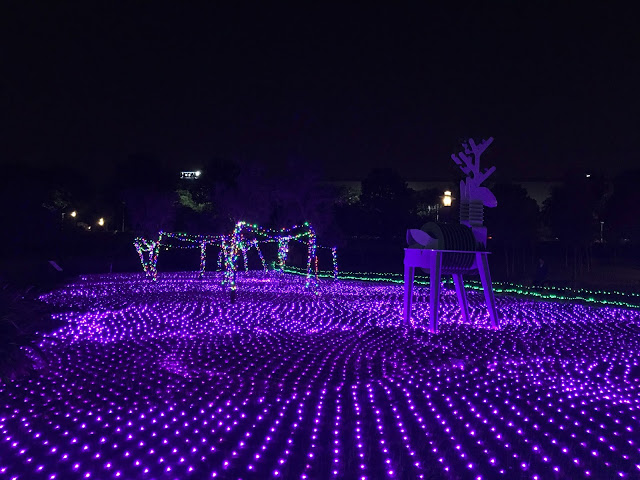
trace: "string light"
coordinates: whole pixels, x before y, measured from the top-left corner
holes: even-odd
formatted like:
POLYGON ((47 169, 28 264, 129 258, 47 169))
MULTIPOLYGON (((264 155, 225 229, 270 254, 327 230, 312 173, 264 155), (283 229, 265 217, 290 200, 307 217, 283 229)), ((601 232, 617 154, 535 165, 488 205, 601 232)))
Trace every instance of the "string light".
POLYGON ((200 275, 201 279, 204 276, 206 264, 206 254, 207 242, 203 240, 200 244, 200 275))
POLYGON ((249 269, 247 253, 247 246, 245 242, 241 242, 240 244, 240 248, 242 252, 243 256, 243 262, 245 271, 246 273, 249 269))
POLYGON ((305 286, 308 288, 314 286, 312 287, 316 287, 318 283, 317 279, 317 275, 312 270, 313 266, 313 262, 317 259, 316 252, 316 238, 314 229, 307 223, 304 224, 309 228, 308 243, 308 250, 307 269, 307 273, 305 286))
MULTIPOLYGON (((555 287, 551 286, 539 287, 532 287, 506 282, 499 282, 493 281, 493 288, 496 293, 508 294, 550 301, 558 301, 583 302, 587 304, 614 306, 626 308, 640 308, 640 294, 628 292, 581 289, 565 287, 555 287)), ((338 274, 341 279, 371 282, 380 282, 398 284, 404 284, 403 274, 396 273, 360 272, 342 272, 338 274)), ((484 291, 480 281, 464 279, 465 288, 480 291, 484 291)), ((416 272, 414 284, 424 286, 429 286, 429 275, 423 276, 416 272)), ((286 266, 283 272, 299 275, 306 275, 305 270, 292 266, 286 266)), ((335 269, 333 272, 323 271, 318 272, 318 278, 338 278, 335 269)), ((443 278, 442 283, 454 288, 451 278, 443 278)))
POLYGON ((238 239, 234 238, 236 234, 233 235, 230 241, 226 241, 223 243, 224 259, 224 279, 223 284, 229 287, 232 291, 236 291, 236 280, 237 258, 237 253, 238 239))
POLYGON ((256 250, 259 256, 264 271, 266 272, 267 270, 267 265, 261 250, 260 251, 259 243, 257 239, 253 239, 252 245, 256 250))
POLYGON ((338 269, 337 252, 337 248, 332 246, 331 251, 332 256, 333 272, 333 276, 334 280, 338 280, 338 269))
MULTIPOLYGON (((139 237, 134 240, 134 246, 140 257, 143 270, 147 277, 157 280, 157 258, 161 247, 166 250, 170 248, 200 248, 200 267, 199 274, 200 278, 204 277, 206 262, 206 248, 210 245, 219 246, 218 263, 218 269, 224 268, 223 284, 229 287, 232 291, 236 291, 236 275, 238 267, 238 254, 242 252, 245 273, 249 271, 248 252, 251 247, 255 247, 265 271, 267 270, 267 264, 259 247, 259 243, 278 243, 278 248, 276 269, 282 273, 285 266, 290 241, 296 241, 307 245, 307 266, 306 273, 307 277, 305 285, 309 288, 316 288, 318 283, 318 258, 316 253, 317 249, 315 232, 312 226, 308 223, 278 230, 269 229, 245 222, 238 222, 230 236, 218 235, 194 235, 178 232, 160 232, 158 240, 154 241, 139 237)), ((332 253, 334 272, 334 277, 337 278, 337 264, 335 247, 332 247, 332 253)))
POLYGON ((161 245, 161 243, 164 233, 160 232, 157 241, 144 239, 145 238, 138 237, 134 239, 134 246, 140 258, 145 276, 153 280, 157 280, 157 261, 161 245))
POLYGON ((154 249, 155 245, 155 241, 150 241, 139 237, 134 239, 134 246, 139 257, 144 272, 147 277, 149 265, 148 264, 149 260, 146 256, 150 256, 150 252, 154 249))
POLYGON ((217 267, 218 270, 221 270, 223 265, 224 255, 224 248, 221 244, 221 247, 218 254, 217 267))
POLYGON ((277 269, 282 272, 284 268, 288 252, 289 237, 282 237, 278 239, 278 252, 277 269))
MULTIPOLYGON (((319 296, 305 288, 306 268, 298 275, 275 275, 253 272, 237 276, 243 301, 231 306, 219 272, 198 279, 198 273, 163 273, 156 282, 144 282, 135 274, 91 276, 41 297, 56 308, 60 329, 43 337, 40 346, 49 359, 49 366, 26 378, 0 384, 0 477, 45 479, 80 478, 352 478, 356 479, 501 478, 637 478, 640 471, 638 372, 640 368, 637 310, 562 302, 532 301, 533 297, 500 294, 496 299, 503 325, 501 331, 490 330, 481 292, 470 291, 470 324, 462 321, 454 289, 444 288, 440 334, 401 325, 402 286, 388 281, 334 281, 319 278, 319 296)), ((428 318, 428 287, 415 287, 417 318, 428 318)))

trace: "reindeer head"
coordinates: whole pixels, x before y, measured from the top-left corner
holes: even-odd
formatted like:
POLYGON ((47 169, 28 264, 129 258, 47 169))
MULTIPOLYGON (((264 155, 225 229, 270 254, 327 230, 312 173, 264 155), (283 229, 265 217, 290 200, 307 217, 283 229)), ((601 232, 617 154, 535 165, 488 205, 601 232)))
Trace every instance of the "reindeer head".
POLYGON ((483 152, 493 141, 493 136, 488 139, 483 140, 477 145, 473 139, 469 139, 469 143, 463 143, 463 151, 457 154, 452 154, 451 157, 460 168, 467 176, 466 180, 461 181, 460 186, 461 202, 482 202, 483 205, 489 207, 497 207, 497 201, 492 192, 487 188, 480 185, 495 171, 495 167, 491 167, 483 172, 480 171, 480 157, 483 152))

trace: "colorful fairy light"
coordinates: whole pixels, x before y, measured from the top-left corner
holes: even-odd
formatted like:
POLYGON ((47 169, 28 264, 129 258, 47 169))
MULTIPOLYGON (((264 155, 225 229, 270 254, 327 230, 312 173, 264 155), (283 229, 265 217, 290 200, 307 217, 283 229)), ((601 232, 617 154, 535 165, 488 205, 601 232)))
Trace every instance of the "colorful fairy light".
POLYGON ((145 276, 153 280, 157 280, 157 261, 163 236, 163 232, 159 232, 158 240, 147 240, 139 237, 134 240, 134 246, 140 258, 145 276))
POLYGON ((220 246, 224 240, 225 236, 199 235, 193 235, 177 232, 160 232, 157 241, 149 240, 138 236, 134 241, 134 245, 137 251, 140 256, 143 267, 143 269, 149 278, 157 279, 157 261, 159 252, 162 247, 164 250, 173 249, 187 249, 196 248, 200 249, 200 276, 204 276, 206 261, 206 249, 208 245, 215 245, 220 246), (153 244, 153 249, 149 248, 153 244), (148 253, 153 250, 153 254, 148 253), (145 252, 149 257, 145 257, 145 252))
POLYGON ((338 280, 338 269, 337 252, 337 248, 332 246, 331 250, 332 258, 333 272, 333 276, 334 280, 338 280))
MULTIPOLYGON (((246 222, 238 222, 231 237, 231 241, 235 245, 234 252, 241 245, 246 235, 254 235, 260 237, 262 241, 278 243, 278 269, 284 268, 284 263, 288 249, 288 242, 292 240, 300 241, 307 244, 308 248, 306 287, 317 287, 317 280, 313 273, 313 267, 316 256, 316 236, 313 227, 307 222, 301 225, 295 225, 291 227, 278 230, 267 229, 254 224, 250 224, 246 222)), ((232 275, 228 274, 228 283, 232 290, 235 290, 235 280, 231 280, 232 275)), ((232 263, 227 262, 228 269, 232 263)), ((236 268, 234 262, 233 269, 236 268)))
POLYGON ((265 259, 261 250, 260 251, 259 243, 257 239, 253 239, 252 245, 256 250, 258 254, 264 271, 267 271, 267 265, 265 259))
POLYGON ((288 252, 289 237, 282 237, 278 239, 277 267, 277 269, 282 272, 284 268, 288 252))
POLYGON ((313 287, 317 286, 318 281, 317 276, 317 270, 315 273, 313 270, 313 264, 317 258, 316 253, 316 238, 314 229, 309 224, 305 222, 305 226, 307 226, 309 230, 308 240, 307 238, 308 246, 307 273, 305 287, 313 287))
POLYGON ((224 257, 224 242, 223 244, 222 242, 221 247, 218 253, 217 268, 218 270, 222 270, 224 257))
POLYGON ((199 274, 201 278, 204 276, 206 264, 206 253, 207 243, 208 242, 204 241, 200 243, 200 270, 199 274))
MULTIPOLYGON (((218 235, 194 235, 177 232, 160 232, 158 240, 154 241, 139 237, 134 240, 134 246, 140 257, 144 273, 150 278, 157 279, 157 259, 160 248, 168 249, 173 248, 200 248, 200 277, 204 277, 206 262, 206 248, 210 245, 219 246, 218 261, 218 269, 224 268, 225 272, 222 283, 235 291, 235 282, 239 252, 242 252, 245 273, 249 270, 248 251, 254 246, 262 263, 263 270, 267 271, 267 265, 259 245, 261 243, 278 243, 278 248, 276 269, 282 273, 285 266, 290 241, 296 241, 307 245, 308 252, 307 259, 307 287, 316 287, 318 276, 318 259, 316 254, 317 248, 330 248, 317 246, 315 232, 312 226, 307 222, 303 224, 277 230, 269 229, 245 222, 238 222, 230 236, 218 235)), ((337 279, 337 264, 335 260, 335 248, 333 248, 334 270, 337 279)))
POLYGON ((143 270, 146 276, 148 273, 150 252, 152 252, 155 247, 155 241, 150 241, 139 237, 134 239, 134 246, 139 257, 143 270))
POLYGON ((237 259, 237 251, 238 241, 232 237, 230 240, 223 243, 224 267, 224 277, 223 284, 229 287, 232 291, 236 291, 236 281, 237 259))
POLYGON ((247 246, 245 242, 241 242, 240 244, 240 248, 242 252, 243 258, 244 269, 246 273, 249 269, 247 253, 247 246))

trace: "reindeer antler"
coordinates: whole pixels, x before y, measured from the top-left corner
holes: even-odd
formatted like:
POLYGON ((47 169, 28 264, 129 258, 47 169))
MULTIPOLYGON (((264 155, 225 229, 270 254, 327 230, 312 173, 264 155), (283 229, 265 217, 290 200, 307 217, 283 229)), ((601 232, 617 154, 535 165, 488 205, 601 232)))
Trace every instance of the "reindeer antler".
POLYGON ((480 158, 482 154, 493 141, 493 136, 488 139, 483 139, 478 145, 471 137, 468 143, 462 143, 463 151, 457 154, 452 154, 451 157, 473 185, 478 186, 485 180, 495 171, 495 167, 491 167, 483 172, 480 171, 480 158), (472 155, 473 159, 469 157, 472 155))
MULTIPOLYGON (((451 157, 455 163, 459 165, 462 171, 467 175, 471 174, 473 171, 473 164, 470 158, 464 152, 460 152, 458 155, 452 153, 451 157)), ((464 146, 466 147, 466 143, 464 146)), ((465 147, 465 151, 467 150, 465 147)))
POLYGON ((493 141, 493 137, 486 138, 477 144, 471 137, 468 142, 462 143, 463 150, 457 154, 452 154, 451 157, 466 176, 465 180, 461 181, 460 186, 461 205, 471 201, 481 201, 484 206, 493 207, 497 205, 496 197, 485 187, 480 186, 495 170, 495 166, 481 171, 480 166, 480 158, 482 154, 493 141))

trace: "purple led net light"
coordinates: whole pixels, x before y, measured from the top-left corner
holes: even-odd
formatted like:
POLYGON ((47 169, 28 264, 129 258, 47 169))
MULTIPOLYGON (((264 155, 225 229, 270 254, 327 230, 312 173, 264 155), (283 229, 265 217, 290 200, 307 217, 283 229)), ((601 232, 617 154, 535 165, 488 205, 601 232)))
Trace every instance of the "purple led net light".
MULTIPOLYGON (((0 478, 42 479, 121 478, 309 478, 622 478, 640 475, 640 400, 639 323, 637 311, 525 300, 503 296, 496 298, 503 323, 501 331, 490 331, 481 293, 469 293, 471 325, 461 323, 454 292, 443 292, 441 333, 433 336, 421 328, 400 328, 402 286, 319 280, 318 295, 305 288, 305 277, 237 272, 238 302, 230 306, 219 273, 200 279, 194 274, 159 274, 157 282, 142 282, 138 274, 92 277, 46 296, 45 300, 62 308, 60 329, 42 342, 52 364, 32 378, 0 386, 0 478)), ((418 321, 428 319, 428 290, 417 286, 415 310, 418 321)))

